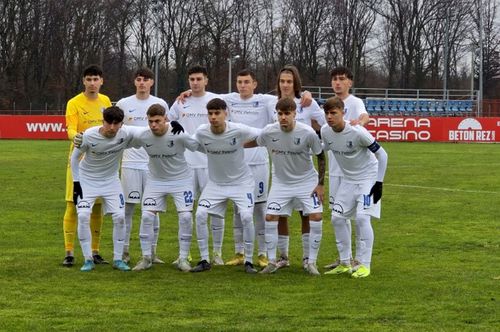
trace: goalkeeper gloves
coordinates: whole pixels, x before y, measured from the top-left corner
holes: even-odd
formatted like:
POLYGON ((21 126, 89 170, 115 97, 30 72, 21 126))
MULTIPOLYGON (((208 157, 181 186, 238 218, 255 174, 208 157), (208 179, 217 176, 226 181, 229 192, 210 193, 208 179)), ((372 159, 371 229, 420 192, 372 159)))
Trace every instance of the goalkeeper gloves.
POLYGON ((172 132, 174 135, 181 134, 179 133, 184 132, 184 128, 183 127, 179 122, 175 121, 171 121, 170 124, 172 128, 172 132))
POLYGON ((73 181, 73 201, 76 206, 78 202, 78 197, 83 198, 83 194, 81 186, 79 181, 75 181, 74 183, 73 181))
POLYGON ((83 142, 83 133, 81 132, 82 133, 78 133, 74 136, 73 143, 76 148, 80 148, 83 142))
POLYGON ((381 199, 382 195, 383 183, 379 181, 377 181, 373 186, 370 191, 370 196, 373 196, 373 203, 375 204, 381 199))

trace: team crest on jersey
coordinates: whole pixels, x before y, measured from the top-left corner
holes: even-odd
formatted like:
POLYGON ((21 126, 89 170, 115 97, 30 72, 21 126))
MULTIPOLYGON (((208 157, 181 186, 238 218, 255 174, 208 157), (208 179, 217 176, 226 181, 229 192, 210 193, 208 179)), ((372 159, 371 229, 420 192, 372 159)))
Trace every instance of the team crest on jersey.
POLYGON ((353 147, 353 142, 351 141, 347 141, 346 144, 347 148, 352 149, 353 147))
POLYGON ((256 107, 254 108, 259 107, 259 102, 257 101, 253 103, 253 107, 256 107))
POLYGON ((118 145, 123 143, 124 142, 124 138, 120 138, 120 139, 117 144, 118 144, 118 145))
POLYGON ((299 137, 295 137, 294 139, 294 143, 295 145, 299 145, 301 141, 301 138, 299 137))
POLYGON ((303 108, 301 107, 300 106, 297 110, 297 111, 299 114, 303 113, 303 108))
POLYGON ((174 141, 172 140, 170 140, 167 145, 167 147, 171 148, 172 147, 174 146, 174 141))
POLYGON ((236 145, 236 141, 237 143, 236 138, 232 138, 232 139, 229 144, 232 145, 236 145))

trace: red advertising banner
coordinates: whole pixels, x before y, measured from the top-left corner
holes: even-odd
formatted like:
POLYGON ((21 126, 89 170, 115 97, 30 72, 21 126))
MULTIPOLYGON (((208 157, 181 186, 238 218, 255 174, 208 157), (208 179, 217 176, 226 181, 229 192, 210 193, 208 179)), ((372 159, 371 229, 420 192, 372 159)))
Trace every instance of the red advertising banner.
MULTIPOLYGON (((500 117, 480 118, 446 117, 423 117, 373 116, 366 128, 380 141, 457 142, 500 142, 500 117)), ((0 115, 0 139, 67 139, 65 117, 49 115, 41 116, 17 115, 0 115)))
POLYGON ((379 116, 370 117, 370 123, 365 127, 380 141, 403 141, 422 142, 426 141, 431 142, 500 142, 500 117, 482 118, 442 117, 401 117, 393 116, 389 117, 379 116))
POLYGON ((26 115, 0 115, 0 139, 10 138, 11 139, 67 139, 65 120, 65 116, 47 115, 34 116, 26 115))

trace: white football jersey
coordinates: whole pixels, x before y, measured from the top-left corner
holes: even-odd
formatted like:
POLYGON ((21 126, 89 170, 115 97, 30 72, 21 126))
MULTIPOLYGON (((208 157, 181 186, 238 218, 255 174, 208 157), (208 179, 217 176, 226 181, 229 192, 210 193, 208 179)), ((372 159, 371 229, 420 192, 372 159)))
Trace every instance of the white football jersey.
MULTIPOLYGON (((256 128, 262 129, 267 125, 274 122, 275 116, 274 106, 276 100, 276 96, 264 94, 255 94, 251 97, 247 99, 242 99, 238 93, 229 93, 231 94, 222 95, 228 107, 228 120, 233 122, 240 123, 256 128)), ((249 165, 259 165, 268 163, 268 153, 264 147, 246 148, 245 151, 245 162, 249 165)))
POLYGON ((122 157, 123 152, 128 146, 133 137, 132 132, 125 127, 122 127, 113 138, 109 138, 105 137, 99 133, 100 125, 86 130, 83 135, 83 142, 79 150, 85 154, 79 165, 79 171, 80 177, 85 177, 86 179, 95 180, 105 179, 114 177, 118 178, 118 173, 120 161, 122 157))
MULTIPOLYGON (((207 103, 212 99, 220 97, 219 95, 209 92, 205 92, 205 95, 201 97, 196 97, 192 96, 185 99, 184 103, 174 102, 174 103, 168 113, 168 119, 171 121, 178 121, 183 126, 185 131, 189 134, 194 134, 200 125, 208 123, 208 112, 206 108, 207 103)), ((191 168, 207 168, 207 159, 204 153, 187 151, 185 153, 186 160, 191 168)))
MULTIPOLYGON (((343 99, 344 105, 344 120, 349 121, 359 119, 360 115, 365 113, 368 114, 366 110, 365 106, 363 102, 360 98, 353 96, 355 95, 350 94, 344 101, 343 99)), ((329 176, 343 176, 342 171, 334 157, 332 153, 328 151, 329 161, 329 176)))
POLYGON ((281 184, 293 184, 308 180, 317 176, 311 156, 322 153, 322 147, 318 137, 314 130, 308 125, 296 121, 294 129, 290 132, 285 132, 281 130, 279 123, 271 124, 265 127, 257 139, 257 144, 267 148, 272 160, 274 166, 273 173, 273 182, 276 178, 281 184))
POLYGON ((184 153, 187 149, 191 151, 195 151, 199 145, 197 141, 187 134, 183 133, 175 135, 171 132, 171 125, 163 136, 157 136, 153 134, 149 128, 135 135, 130 145, 136 147, 143 147, 149 158, 149 167, 150 175, 153 180, 163 180, 168 181, 185 179, 193 177, 191 173, 186 171, 190 168, 185 159, 184 153))
POLYGON ((213 134, 208 123, 199 127, 196 132, 195 137, 199 144, 201 149, 206 153, 208 161, 208 167, 209 179, 219 185, 236 185, 246 180, 253 181, 251 170, 245 162, 244 157, 244 143, 251 140, 255 139, 259 133, 259 130, 242 124, 226 122, 226 130, 221 134, 213 134))
POLYGON ((321 128, 321 133, 325 151, 331 150, 344 175, 343 181, 357 183, 367 180, 372 180, 376 178, 378 170, 378 162, 374 154, 367 148, 375 142, 375 138, 362 126, 358 125, 352 126, 347 122, 342 132, 337 133, 327 124, 321 128))
MULTIPOLYGON (((161 104, 167 111, 169 110, 168 105, 163 99, 150 95, 147 99, 142 100, 137 98, 136 94, 119 100, 116 105, 124 111, 124 119, 123 124, 131 126, 148 127, 147 109, 154 104, 161 104)), ((122 162, 122 167, 147 170, 148 168, 148 156, 144 149, 140 148, 138 149, 132 148, 124 151, 122 162)))

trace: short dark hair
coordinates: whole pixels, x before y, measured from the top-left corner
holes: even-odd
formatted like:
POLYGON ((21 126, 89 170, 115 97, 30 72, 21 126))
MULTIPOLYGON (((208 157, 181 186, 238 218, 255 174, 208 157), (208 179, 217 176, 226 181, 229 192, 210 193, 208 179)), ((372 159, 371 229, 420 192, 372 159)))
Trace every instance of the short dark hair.
POLYGON ((281 111, 283 112, 290 111, 288 112, 297 110, 296 109, 296 105, 295 101, 292 98, 286 97, 279 99, 275 107, 276 111, 281 111))
POLYGON ((278 98, 282 97, 280 88, 279 87, 279 83, 280 77, 282 73, 287 73, 292 74, 293 78, 293 80, 294 94, 296 98, 300 98, 300 93, 302 88, 300 75, 298 70, 295 66, 291 65, 285 65, 280 71, 278 75, 277 88, 278 98))
POLYGON ((82 77, 91 76, 98 76, 102 77, 103 76, 103 72, 100 66, 99 66, 95 64, 90 64, 92 65, 88 65, 83 71, 82 77))
POLYGON ((117 106, 110 106, 103 111, 103 120, 110 124, 122 122, 124 118, 124 113, 122 109, 117 106))
POLYGON ((330 78, 333 79, 334 76, 343 75, 345 75, 348 79, 353 80, 353 74, 349 68, 342 66, 340 66, 333 69, 330 74, 330 78))
POLYGON ((219 98, 214 98, 209 101, 206 106, 207 110, 221 110, 219 109, 227 110, 227 105, 224 100, 223 100, 219 98))
POLYGON ((165 116, 166 112, 166 110, 162 105, 158 104, 154 104, 150 106, 147 111, 147 116, 151 116, 150 117, 159 115, 161 116, 165 116))
POLYGON ((345 106, 343 100, 340 98, 336 96, 335 96, 327 99, 323 106, 324 111, 327 112, 328 112, 334 109, 339 109, 343 111, 345 106))
POLYGON ((255 81, 257 81, 256 74, 251 70, 246 68, 241 70, 237 73, 237 77, 240 76, 251 76, 251 78, 255 81))
POLYGON ((154 74, 152 70, 146 67, 139 67, 134 73, 134 79, 140 76, 146 78, 150 79, 154 79, 154 74))
POLYGON ((198 73, 202 73, 204 76, 208 77, 208 72, 206 68, 200 65, 194 65, 188 69, 188 76, 192 74, 198 73))

